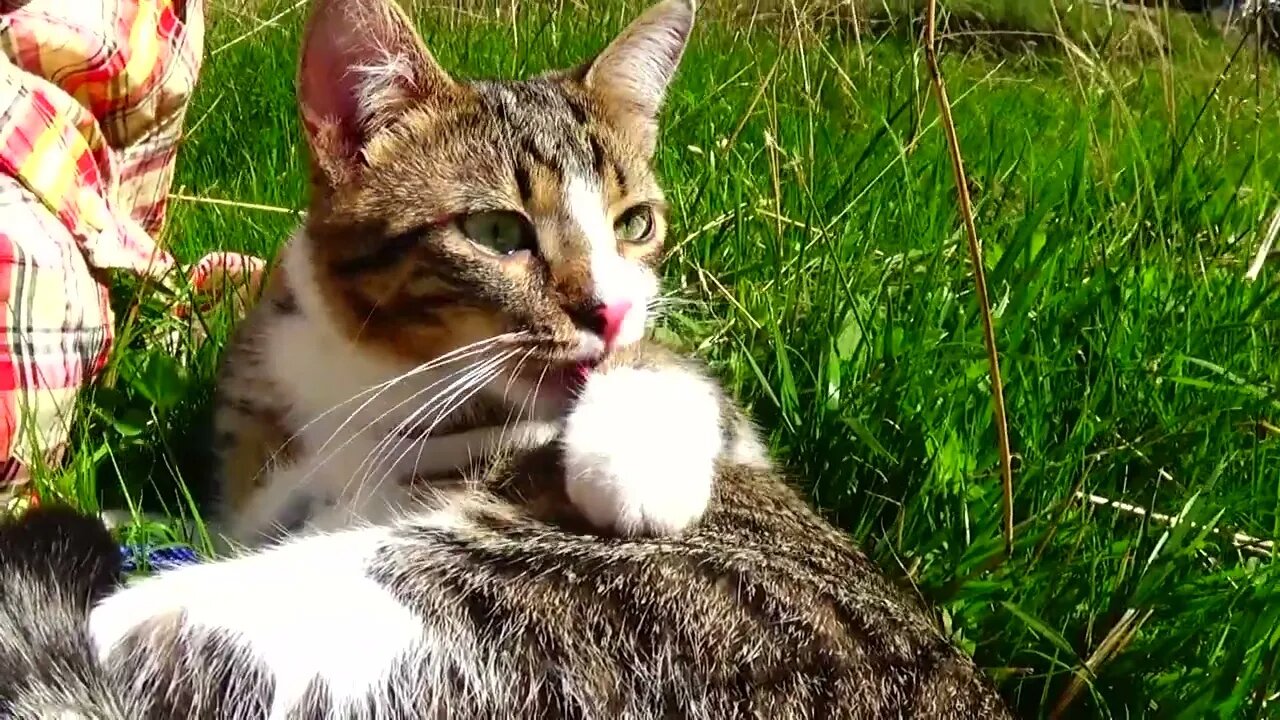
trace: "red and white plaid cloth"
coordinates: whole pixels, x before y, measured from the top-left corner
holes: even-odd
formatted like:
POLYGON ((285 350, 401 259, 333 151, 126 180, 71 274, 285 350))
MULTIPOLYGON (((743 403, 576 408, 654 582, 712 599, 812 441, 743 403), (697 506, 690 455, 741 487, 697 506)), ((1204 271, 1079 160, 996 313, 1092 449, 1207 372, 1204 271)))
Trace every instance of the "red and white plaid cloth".
MULTIPOLYGON (((114 337, 105 273, 112 270, 169 279, 177 261, 155 243, 162 227, 186 108, 200 70, 203 47, 203 0, 0 0, 0 310, 0 487, 23 479, 32 463, 57 463, 65 447, 77 392, 103 369, 114 337)), ((258 259, 219 253, 208 256, 186 273, 196 284, 223 279, 225 265, 254 272, 262 266, 258 259)))

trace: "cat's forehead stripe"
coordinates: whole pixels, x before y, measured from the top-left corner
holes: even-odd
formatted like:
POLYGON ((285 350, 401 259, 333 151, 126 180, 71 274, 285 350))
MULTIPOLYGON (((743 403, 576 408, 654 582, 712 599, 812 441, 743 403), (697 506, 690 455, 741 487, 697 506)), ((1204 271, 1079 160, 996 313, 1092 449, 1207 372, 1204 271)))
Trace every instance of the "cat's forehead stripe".
POLYGON ((618 161, 609 151, 609 144, 603 141, 583 101, 558 84, 546 81, 535 80, 520 82, 484 82, 476 85, 485 106, 499 124, 512 147, 518 152, 517 173, 527 175, 531 168, 521 167, 521 161, 535 164, 552 173, 563 183, 573 177, 594 176, 602 181, 609 176, 621 189, 626 187, 625 174, 618 161))
POLYGON ((564 207, 567 214, 578 227, 589 244, 593 256, 603 252, 612 254, 616 252, 616 244, 615 235, 606 214, 604 195, 599 184, 582 176, 572 176, 566 180, 564 191, 564 207))

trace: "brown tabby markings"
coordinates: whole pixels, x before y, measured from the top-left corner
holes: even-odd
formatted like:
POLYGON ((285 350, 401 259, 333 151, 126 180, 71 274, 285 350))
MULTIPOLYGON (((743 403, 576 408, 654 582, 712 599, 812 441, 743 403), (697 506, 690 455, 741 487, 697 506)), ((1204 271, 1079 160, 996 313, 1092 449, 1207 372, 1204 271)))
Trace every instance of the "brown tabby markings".
MULTIPOLYGON (((417 364, 506 331, 540 327, 561 343, 569 341, 593 304, 589 240, 564 209, 565 184, 574 178, 597 180, 612 217, 636 204, 648 203, 655 209, 654 241, 643 245, 618 244, 621 256, 654 267, 659 263, 665 231, 663 196, 643 150, 643 132, 618 123, 619 111, 591 94, 570 74, 554 74, 526 81, 448 84, 449 102, 409 108, 390 131, 375 137, 364 156, 368 165, 357 183, 320 185, 305 223, 317 280, 329 308, 350 337, 366 348, 417 364), (497 262, 457 235, 452 219, 475 210, 496 207, 519 209, 531 219, 537 232, 539 259, 523 252, 497 262)), ((227 359, 220 384, 225 404, 244 394, 256 398, 248 408, 219 410, 220 426, 236 440, 222 457, 223 495, 232 511, 251 501, 256 485, 245 477, 263 477, 264 462, 273 455, 276 466, 291 462, 293 453, 276 451, 297 429, 282 423, 281 407, 290 404, 255 378, 262 316, 297 312, 281 267, 268 285, 276 300, 262 305, 240 331, 227 359)), ((534 359, 557 360, 553 353, 534 359)))
MULTIPOLYGON (((291 464, 296 458, 297 448, 281 402, 275 400, 275 389, 254 374, 260 360, 251 342, 265 315, 260 311, 249 315, 238 330, 230 352, 238 357, 238 362, 224 363, 221 373, 215 419, 216 430, 214 448, 218 458, 217 474, 222 483, 221 491, 227 499, 248 499, 266 480, 268 467, 291 464)), ((259 307, 281 314, 297 313, 296 303, 284 282, 283 272, 277 270, 264 287, 259 307)))
MULTIPOLYGON (((355 339, 417 362, 499 333, 532 326, 557 324, 563 311, 585 313, 594 301, 588 263, 590 243, 563 210, 565 183, 573 177, 597 179, 614 214, 643 201, 662 209, 662 196, 646 159, 632 142, 604 123, 606 110, 570 79, 555 76, 520 82, 486 82, 453 87, 447 111, 414 109, 398 121, 394 132, 375 140, 366 155, 369 169, 358 186, 340 188, 314 211, 308 227, 324 289, 355 339), (532 220, 538 236, 540 262, 527 255, 493 263, 477 248, 457 238, 441 237, 454 217, 494 206, 523 210, 532 220)), ((661 227, 658 241, 642 247, 618 246, 624 256, 656 265, 661 250, 661 227)))

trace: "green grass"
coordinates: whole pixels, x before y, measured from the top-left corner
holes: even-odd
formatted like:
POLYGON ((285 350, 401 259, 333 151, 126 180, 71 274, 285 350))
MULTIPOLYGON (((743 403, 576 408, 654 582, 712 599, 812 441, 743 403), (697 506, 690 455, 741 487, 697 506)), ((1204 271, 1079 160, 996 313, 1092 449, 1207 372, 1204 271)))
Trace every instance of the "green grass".
MULTIPOLYGON (((670 316, 665 326, 709 360, 770 432, 774 448, 834 521, 849 529, 886 570, 937 604, 952 635, 998 679, 1005 694, 1027 717, 1045 717, 1075 678, 1085 682, 1067 717, 1274 717, 1279 690, 1280 574, 1268 553, 1246 552, 1207 527, 1272 539, 1280 535, 1280 269, 1273 259, 1254 283, 1243 278, 1272 214, 1280 210, 1280 72, 1273 62, 1224 42, 1192 22, 1194 46, 1171 44, 1151 54, 1108 53, 1101 43, 1025 56, 1000 46, 954 45, 944 59, 986 254, 1016 457, 1016 546, 1006 558, 1001 537, 1001 497, 986 359, 946 151, 918 49, 904 33, 872 37, 840 24, 731 21, 725 13, 701 25, 671 96, 658 164, 674 208, 675 253, 667 272, 668 285, 695 303, 670 316), (1076 493, 1093 494, 1195 522, 1172 527, 1132 512, 1082 503, 1076 493)), ((199 504, 207 398, 230 315, 224 310, 205 318, 206 343, 167 316, 168 297, 147 296, 131 315, 111 375, 86 406, 74 466, 48 482, 85 505, 136 503, 177 516, 199 504), (159 347, 154 338, 172 331, 181 337, 176 351, 159 347)), ((290 2, 271 2, 212 17, 206 64, 176 182, 181 193, 303 208, 305 184, 292 92, 299 14, 220 50, 290 2)), ((510 76, 579 61, 619 29, 630 11, 609 2, 588 15, 570 5, 560 16, 530 5, 484 18, 424 10, 421 25, 440 61, 467 74, 510 76)), ((177 202, 165 238, 186 261, 213 247, 272 255, 297 221, 287 214, 177 202)))

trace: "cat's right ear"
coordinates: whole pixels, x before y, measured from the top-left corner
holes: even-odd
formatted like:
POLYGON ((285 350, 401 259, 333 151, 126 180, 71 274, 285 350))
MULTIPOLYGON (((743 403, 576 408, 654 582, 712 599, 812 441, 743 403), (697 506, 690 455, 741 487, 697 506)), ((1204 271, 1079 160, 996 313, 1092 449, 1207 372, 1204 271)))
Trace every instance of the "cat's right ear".
POLYGON ((297 79, 298 101, 314 167, 332 187, 341 184, 359 172, 364 163, 364 151, 369 141, 410 106, 446 101, 457 87, 446 71, 437 64, 402 9, 392 0, 314 0, 304 35, 297 79))

